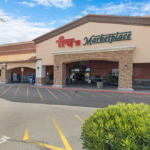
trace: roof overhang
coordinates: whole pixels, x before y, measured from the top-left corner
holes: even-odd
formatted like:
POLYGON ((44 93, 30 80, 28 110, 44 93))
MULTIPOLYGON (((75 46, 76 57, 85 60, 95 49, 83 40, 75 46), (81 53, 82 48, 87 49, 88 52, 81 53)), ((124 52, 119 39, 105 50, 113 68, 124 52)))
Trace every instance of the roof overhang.
POLYGON ((150 26, 150 17, 144 17, 122 16, 105 15, 94 15, 90 14, 88 15, 87 15, 74 21, 67 24, 63 26, 49 32, 45 34, 34 39, 33 40, 35 43, 36 44, 40 43, 46 40, 61 34, 70 30, 77 27, 89 22, 106 23, 117 24, 134 25, 146 26, 150 26))
POLYGON ((73 54, 88 53, 102 52, 106 52, 119 51, 133 50, 138 46, 134 45, 130 45, 132 46, 128 46, 114 47, 104 48, 90 49, 76 50, 61 51, 50 52, 54 55, 58 55, 73 54))

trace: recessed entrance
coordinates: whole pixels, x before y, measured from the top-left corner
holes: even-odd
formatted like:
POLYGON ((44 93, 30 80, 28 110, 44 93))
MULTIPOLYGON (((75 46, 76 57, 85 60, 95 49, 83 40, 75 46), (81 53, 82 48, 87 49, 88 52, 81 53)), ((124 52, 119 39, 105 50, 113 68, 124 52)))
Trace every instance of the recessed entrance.
POLYGON ((68 86, 72 86, 83 87, 96 88, 97 84, 97 82, 103 82, 104 88, 106 89, 107 87, 117 89, 118 85, 119 68, 119 64, 118 62, 106 61, 95 60, 92 60, 88 61, 80 61, 67 64, 66 65, 66 78, 67 78, 66 82, 68 86))

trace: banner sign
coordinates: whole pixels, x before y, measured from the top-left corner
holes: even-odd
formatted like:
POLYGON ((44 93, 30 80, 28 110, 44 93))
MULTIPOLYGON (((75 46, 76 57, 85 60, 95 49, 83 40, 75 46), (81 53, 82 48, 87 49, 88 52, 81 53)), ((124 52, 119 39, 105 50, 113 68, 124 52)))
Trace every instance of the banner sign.
POLYGON ((75 46, 79 46, 80 44, 80 40, 76 40, 75 42, 74 38, 68 39, 64 39, 64 36, 60 36, 58 40, 55 42, 58 42, 58 47, 64 47, 65 43, 66 44, 68 45, 66 46, 73 47, 73 43, 75 43, 75 46))
POLYGON ((103 34, 95 36, 96 35, 92 35, 89 39, 86 37, 83 39, 87 41, 84 42, 86 43, 82 45, 86 46, 84 45, 90 45, 98 43, 103 43, 107 42, 111 43, 116 41, 131 40, 131 31, 127 31, 129 32, 120 32, 119 34, 119 32, 111 34, 104 34, 103 36, 103 34))

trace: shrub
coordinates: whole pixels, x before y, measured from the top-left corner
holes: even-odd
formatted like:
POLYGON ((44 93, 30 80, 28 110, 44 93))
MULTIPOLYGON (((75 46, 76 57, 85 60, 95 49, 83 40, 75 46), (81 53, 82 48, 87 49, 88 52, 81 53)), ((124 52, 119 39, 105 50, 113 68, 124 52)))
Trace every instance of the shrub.
POLYGON ((143 103, 137 104, 133 103, 133 105, 131 104, 125 105, 125 103, 117 103, 117 105, 109 105, 108 108, 100 109, 95 110, 94 114, 89 117, 85 122, 83 125, 81 134, 81 138, 83 141, 83 149, 90 150, 149 150, 150 148, 150 106, 143 103))

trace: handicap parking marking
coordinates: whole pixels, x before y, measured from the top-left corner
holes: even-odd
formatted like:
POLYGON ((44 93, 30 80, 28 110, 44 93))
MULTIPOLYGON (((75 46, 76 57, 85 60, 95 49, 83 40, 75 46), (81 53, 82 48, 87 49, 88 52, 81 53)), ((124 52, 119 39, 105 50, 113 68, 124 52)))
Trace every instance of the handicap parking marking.
POLYGON ((70 96, 63 92, 59 90, 58 91, 60 92, 70 98, 72 98, 70 96))
POLYGON ((86 92, 82 92, 84 93, 94 97, 96 97, 96 96, 86 92))
POLYGON ((54 96, 52 97, 54 97, 58 100, 59 100, 51 91, 47 89, 48 92, 52 95, 54 96))
POLYGON ((0 144, 1 144, 8 141, 10 138, 10 137, 3 136, 0 140, 0 144))
POLYGON ((77 94, 74 92, 70 91, 71 93, 80 97, 83 97, 81 95, 77 94))
POLYGON ((19 86, 12 97, 13 98, 16 94, 18 91, 20 87, 21 86, 19 86))
POLYGON ((77 115, 74 116, 79 119, 82 123, 85 123, 85 121, 84 121, 77 115))
POLYGON ((36 88, 40 97, 44 103, 44 100, 38 88, 36 88))
POLYGON ((10 86, 7 90, 3 92, 0 96, 4 95, 8 90, 12 88, 13 84, 12 86, 10 86))

